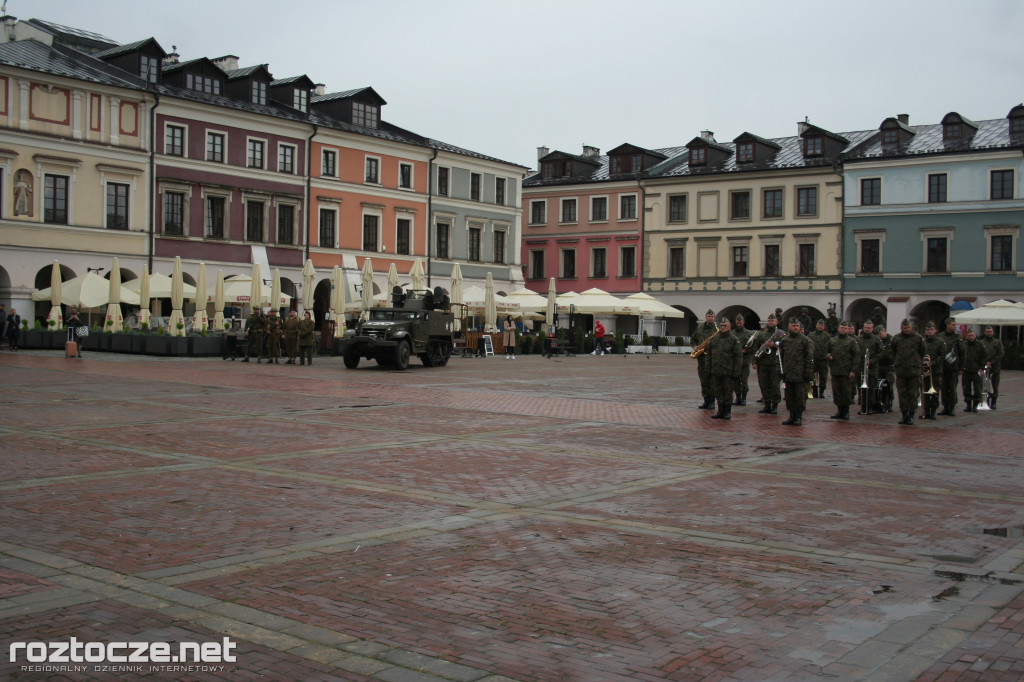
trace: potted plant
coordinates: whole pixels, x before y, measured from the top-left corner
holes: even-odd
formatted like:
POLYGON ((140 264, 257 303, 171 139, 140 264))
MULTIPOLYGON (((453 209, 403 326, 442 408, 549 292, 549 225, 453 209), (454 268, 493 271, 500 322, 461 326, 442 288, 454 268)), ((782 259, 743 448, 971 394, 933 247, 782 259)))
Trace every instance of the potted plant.
POLYGON ((190 353, 196 356, 213 356, 221 354, 221 339, 215 335, 209 335, 208 330, 204 328, 197 335, 190 337, 191 346, 190 353))

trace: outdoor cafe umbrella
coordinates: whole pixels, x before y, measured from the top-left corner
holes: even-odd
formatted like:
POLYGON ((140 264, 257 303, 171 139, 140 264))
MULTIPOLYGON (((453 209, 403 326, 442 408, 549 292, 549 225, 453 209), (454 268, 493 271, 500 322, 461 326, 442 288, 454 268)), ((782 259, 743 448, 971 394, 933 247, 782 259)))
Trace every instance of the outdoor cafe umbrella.
POLYGON ((986 304, 975 309, 955 313, 954 318, 958 324, 997 325, 1016 326, 1024 325, 1024 304, 1014 302, 1004 299, 1000 299, 986 304))
POLYGON ((580 293, 572 302, 577 313, 593 315, 634 314, 636 313, 628 303, 597 288, 592 288, 580 293))
POLYGON ((413 290, 422 290, 426 288, 426 282, 424 266, 422 259, 417 258, 414 263, 410 273, 411 281, 411 286, 413 290))
MULTIPOLYGON (((85 275, 60 283, 60 300, 65 305, 76 306, 82 309, 97 309, 108 304, 109 300, 110 282, 106 279, 88 271, 85 275)), ((136 306, 139 302, 138 295, 132 291, 122 286, 119 291, 120 301, 136 306)), ((32 301, 52 301, 52 286, 32 294, 32 301)))
POLYGON ((656 299, 648 294, 642 292, 626 296, 623 300, 629 304, 637 315, 650 315, 655 317, 678 318, 683 318, 687 315, 685 313, 656 299))
POLYGON ((312 311, 314 304, 315 284, 316 272, 311 259, 307 259, 302 271, 303 283, 303 297, 302 301, 303 309, 312 311))
POLYGON ((209 320, 207 310, 207 305, 209 298, 207 287, 207 278, 204 264, 200 263, 195 287, 196 291, 195 298, 195 310, 193 318, 193 328, 200 331, 208 328, 209 324, 209 320))
POLYGON ((225 328, 225 319, 224 315, 225 301, 225 286, 223 270, 218 270, 217 278, 215 287, 214 304, 215 311, 214 322, 214 329, 221 330, 225 328))
POLYGON ((554 318, 557 308, 557 297, 556 282, 554 277, 549 278, 549 285, 546 310, 546 324, 550 329, 554 324, 554 318))
POLYGON ((524 317, 528 317, 532 319, 543 319, 547 306, 547 298, 529 289, 522 288, 511 292, 506 296, 506 299, 517 304, 520 312, 524 317))
POLYGON ((172 310, 168 324, 169 330, 171 336, 185 336, 184 321, 182 310, 184 298, 182 269, 180 256, 176 256, 172 272, 171 301, 172 310), (183 325, 179 328, 178 324, 183 325))
POLYGON ((120 303, 120 292, 122 288, 121 283, 120 271, 118 258, 114 256, 110 273, 108 289, 108 303, 104 331, 108 332, 121 331, 124 325, 123 316, 120 303))
POLYGON ((396 265, 393 261, 390 265, 388 273, 388 283, 386 295, 387 307, 393 307, 393 300, 391 295, 397 285, 398 287, 398 274, 396 265))
POLYGON ((486 276, 485 287, 484 314, 485 322, 485 330, 489 330, 496 329, 497 310, 496 305, 493 279, 492 275, 489 271, 486 276))
POLYGON ((361 278, 362 285, 361 300, 362 319, 368 319, 369 311, 373 304, 373 272, 372 263, 370 258, 366 258, 362 269, 361 278))
POLYGON ((273 272, 270 301, 270 308, 280 308, 279 302, 281 298, 281 280, 279 268, 275 268, 273 272))
MULTIPOLYGON (((237 275, 225 278, 224 285, 225 304, 253 305, 254 287, 252 278, 248 275, 237 275)), ((257 280, 256 294, 261 302, 270 302, 271 288, 257 280)), ((290 305, 291 296, 282 293, 278 302, 278 307, 290 305)))
MULTIPOLYGON (((141 304, 148 306, 151 299, 169 299, 171 296, 172 280, 170 276, 159 273, 150 273, 146 278, 140 277, 123 284, 124 288, 140 295, 141 304), (145 298, 141 296, 144 281, 148 289, 145 298)), ((182 282, 183 299, 194 299, 196 295, 195 286, 182 282)), ((121 301, 126 302, 123 296, 121 301)))
POLYGON ((59 263, 58 261, 54 261, 51 272, 51 287, 50 291, 51 309, 47 318, 49 327, 49 321, 54 321, 53 329, 58 330, 63 329, 63 322, 61 304, 61 277, 59 263))
POLYGON ((251 276, 249 301, 252 308, 262 308, 262 283, 259 263, 254 263, 251 276))
POLYGON ((331 306, 332 310, 332 319, 335 323, 334 333, 336 338, 344 335, 344 326, 342 323, 345 311, 347 294, 346 289, 347 284, 343 269, 334 265, 332 273, 332 296, 333 298, 331 306))
POLYGON ((461 331, 462 319, 465 315, 463 281, 460 264, 455 262, 451 273, 450 290, 450 296, 451 308, 455 314, 454 331, 461 331))
POLYGON ((138 320, 140 325, 144 324, 148 328, 150 325, 151 314, 150 307, 150 278, 148 265, 143 265, 142 275, 139 279, 139 295, 141 308, 139 313, 138 320))

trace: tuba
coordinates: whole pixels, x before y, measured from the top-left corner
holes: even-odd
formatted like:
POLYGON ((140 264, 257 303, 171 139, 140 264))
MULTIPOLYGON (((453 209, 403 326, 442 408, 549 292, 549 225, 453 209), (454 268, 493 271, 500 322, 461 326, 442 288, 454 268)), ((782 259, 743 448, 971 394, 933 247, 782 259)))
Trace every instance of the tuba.
POLYGON ((693 349, 690 355, 691 358, 699 358, 705 354, 709 343, 712 339, 720 333, 720 329, 716 329, 715 333, 706 339, 693 349))

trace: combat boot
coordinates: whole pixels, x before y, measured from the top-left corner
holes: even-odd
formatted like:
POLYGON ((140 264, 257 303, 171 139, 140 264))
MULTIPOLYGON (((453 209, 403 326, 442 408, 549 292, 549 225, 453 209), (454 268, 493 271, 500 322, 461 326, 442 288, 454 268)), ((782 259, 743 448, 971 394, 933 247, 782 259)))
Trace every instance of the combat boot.
POLYGON ((906 411, 902 409, 901 414, 901 418, 897 424, 904 425, 907 423, 908 415, 906 411))
POLYGON ((792 425, 797 426, 802 426, 802 416, 803 410, 795 411, 795 416, 793 420, 792 425))
POLYGON ((720 404, 715 414, 710 418, 715 419, 722 419, 724 416, 725 407, 720 404))
POLYGON ((914 425, 914 411, 912 411, 908 413, 907 418, 906 425, 914 425))
POLYGON ((847 406, 843 408, 842 409, 842 414, 841 419, 844 420, 848 421, 850 417, 849 411, 849 407, 847 406))
POLYGON ((722 418, 724 420, 731 420, 731 404, 724 409, 724 412, 722 418))
POLYGON ((715 405, 714 399, 709 398, 705 398, 703 403, 697 409, 713 409, 715 405))
POLYGON ((771 405, 770 410, 770 414, 775 415, 779 414, 778 413, 778 407, 779 403, 774 401, 773 401, 769 404, 771 405))
POLYGON ((990 397, 989 400, 989 407, 993 410, 995 410, 998 397, 999 396, 995 397, 990 397))
POLYGON ((830 419, 842 419, 843 417, 843 408, 839 407, 837 407, 837 409, 836 413, 830 416, 830 419))
POLYGON ((747 402, 746 398, 747 394, 746 392, 740 394, 740 400, 737 404, 741 406, 746 406, 747 402))
POLYGON ((790 410, 788 419, 782 422, 782 425, 794 425, 796 418, 796 413, 790 410))
POLYGON ((247 363, 249 362, 249 358, 247 357, 240 362, 247 363))
POLYGON ((763 399, 763 407, 757 412, 760 414, 771 414, 771 402, 763 399))

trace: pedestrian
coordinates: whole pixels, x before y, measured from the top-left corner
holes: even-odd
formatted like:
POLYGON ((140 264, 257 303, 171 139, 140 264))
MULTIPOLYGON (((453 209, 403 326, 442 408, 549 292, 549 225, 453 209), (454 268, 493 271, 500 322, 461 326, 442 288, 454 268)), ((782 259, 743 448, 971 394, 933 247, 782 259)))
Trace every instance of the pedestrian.
POLYGON ((902 417, 898 424, 912 426, 919 398, 923 360, 926 350, 923 338, 915 332, 909 319, 902 319, 900 333, 893 337, 893 353, 899 403, 902 417))
POLYGON ((290 310, 283 324, 284 328, 285 353, 288 357, 287 364, 295 364, 297 349, 299 322, 300 323, 295 310, 290 310))
POLYGON ((757 334, 753 345, 755 349, 752 367, 756 372, 763 405, 758 414, 777 414, 777 406, 782 397, 779 386, 780 378, 779 373, 781 369, 777 356, 778 351, 777 342, 781 336, 777 327, 777 319, 774 314, 770 314, 766 322, 766 328, 757 334))
POLYGON ((314 323, 311 318, 311 314, 308 310, 304 312, 304 319, 299 322, 298 329, 298 346, 301 366, 307 364, 312 365, 312 359, 314 340, 314 323))
POLYGON ((605 332, 605 328, 599 319, 595 319, 594 336, 594 347, 591 355, 603 355, 604 351, 603 340, 605 332))
POLYGON ((281 335, 283 330, 283 325, 276 308, 271 308, 266 318, 265 327, 265 331, 267 338, 267 345, 268 363, 279 364, 281 335))
POLYGON ((812 396, 819 399, 824 397, 829 374, 829 366, 828 362, 829 346, 832 337, 826 329, 826 323, 825 319, 818 319, 815 330, 810 333, 809 337, 813 344, 814 372, 815 381, 812 390, 812 396))
POLYGON ((254 305, 248 318, 245 325, 246 349, 246 355, 242 362, 249 362, 250 357, 256 356, 258 365, 261 361, 263 352, 263 344, 266 325, 266 321, 259 305, 254 305))
POLYGON ((719 407, 712 419, 730 420, 734 389, 739 376, 742 363, 742 351, 739 341, 731 330, 731 323, 725 316, 718 321, 719 331, 710 341, 707 347, 707 366, 712 392, 719 407))
MULTIPOLYGON (((707 366, 706 352, 697 357, 697 369, 703 402, 698 409, 713 409, 715 405, 715 399, 711 389, 707 366)), ((715 322, 715 315, 713 310, 709 309, 705 315, 705 322, 698 327, 692 338, 695 347, 706 341, 718 331, 715 322)))
POLYGON ((935 420, 940 401, 942 376, 941 369, 942 358, 945 345, 937 334, 937 325, 932 321, 926 322, 924 339, 927 359, 923 364, 922 373, 922 393, 921 400, 923 412, 921 419, 935 420))
POLYGON ((963 390, 963 396, 966 404, 965 411, 970 412, 976 412, 982 398, 984 387, 983 371, 987 363, 987 359, 985 346, 978 340, 974 330, 969 330, 966 334, 964 345, 963 390))
POLYGON ((745 317, 741 314, 737 314, 735 320, 735 328, 733 332, 740 344, 741 350, 741 366, 735 389, 736 396, 734 404, 740 406, 746 406, 746 398, 749 388, 749 378, 753 354, 756 349, 753 345, 755 334, 752 330, 747 329, 745 325, 745 317))
POLYGON ((876 401, 875 393, 878 385, 879 373, 879 362, 882 351, 881 343, 874 331, 874 324, 870 320, 865 322, 862 327, 862 332, 857 338, 862 355, 862 361, 860 381, 858 388, 866 383, 867 387, 860 390, 860 415, 870 415, 874 413, 873 408, 876 401), (867 376, 864 375, 863 367, 867 367, 867 376))
POLYGON ((942 363, 942 384, 941 401, 943 409, 939 414, 945 416, 955 416, 955 407, 958 402, 958 384, 964 368, 964 342, 956 330, 956 322, 954 318, 950 317, 945 320, 945 330, 938 335, 944 343, 945 354, 942 363))
POLYGON ((833 401, 837 408, 836 413, 829 418, 836 419, 849 420, 849 407, 851 403, 851 392, 850 387, 856 379, 858 369, 861 359, 859 347, 851 335, 853 328, 845 319, 837 324, 837 335, 830 340, 827 354, 833 387, 833 401))
POLYGON ((76 342, 78 351, 76 357, 80 359, 82 356, 82 346, 81 339, 85 335, 79 329, 86 326, 82 321, 77 307, 72 305, 65 320, 67 332, 67 342, 76 342))
POLYGON ((990 325, 985 327, 984 334, 979 340, 986 348, 986 368, 989 374, 989 381, 992 391, 988 394, 987 403, 990 408, 995 410, 999 393, 1000 373, 1004 352, 1002 341, 994 336, 994 328, 990 325))
POLYGON ((21 317, 17 313, 16 309, 12 307, 10 312, 6 317, 6 336, 8 340, 10 350, 18 350, 20 346, 21 317))
POLYGON ((0 347, 2 347, 2 341, 6 336, 6 329, 7 325, 6 320, 7 314, 5 304, 0 303, 0 347))
POLYGON ((790 417, 781 424, 798 426, 802 425, 802 414, 805 409, 807 397, 807 388, 812 379, 813 350, 811 341, 800 332, 801 324, 797 316, 789 319, 789 334, 780 341, 779 348, 782 364, 782 378, 785 388, 785 402, 790 417))
POLYGON ((515 346, 516 326, 510 313, 503 321, 503 343, 506 355, 505 358, 515 360, 515 346))

